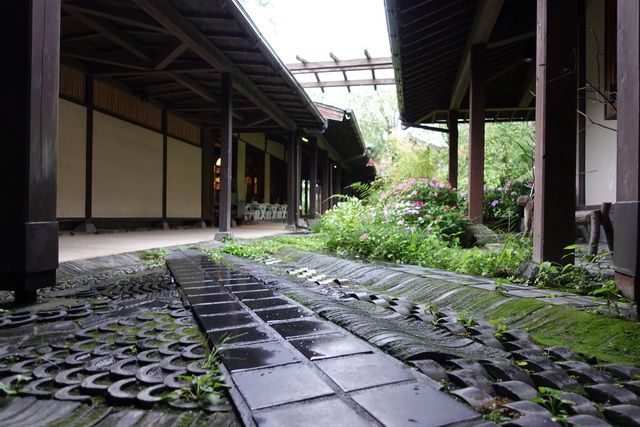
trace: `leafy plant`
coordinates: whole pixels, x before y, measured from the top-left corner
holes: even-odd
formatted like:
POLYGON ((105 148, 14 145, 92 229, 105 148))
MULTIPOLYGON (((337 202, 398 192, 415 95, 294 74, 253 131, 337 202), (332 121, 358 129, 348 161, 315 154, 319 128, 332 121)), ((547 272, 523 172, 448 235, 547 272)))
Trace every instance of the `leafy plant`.
POLYGON ((553 420, 567 426, 567 419, 569 415, 569 409, 576 403, 570 400, 562 398, 564 391, 546 387, 540 387, 538 388, 540 395, 532 400, 533 402, 542 406, 550 412, 553 416, 553 420))
POLYGON ((458 313, 457 318, 457 322, 463 326, 466 327, 472 327, 476 325, 476 321, 474 317, 466 310, 463 310, 458 313))
POLYGON ((151 268, 163 266, 165 261, 165 257, 169 254, 168 250, 160 248, 150 249, 142 252, 140 256, 141 259, 147 268, 151 268))
POLYGON ((616 284, 614 280, 608 280, 602 284, 600 288, 595 289, 588 294, 594 296, 595 296, 597 300, 604 301, 606 302, 607 309, 610 315, 613 307, 618 315, 621 314, 619 305, 618 304, 618 300, 620 300, 620 294, 616 284))
POLYGON ((508 326, 506 323, 506 319, 502 318, 498 319, 489 320, 489 324, 494 328, 494 336, 498 337, 498 338, 502 337, 504 333, 508 330, 508 326))

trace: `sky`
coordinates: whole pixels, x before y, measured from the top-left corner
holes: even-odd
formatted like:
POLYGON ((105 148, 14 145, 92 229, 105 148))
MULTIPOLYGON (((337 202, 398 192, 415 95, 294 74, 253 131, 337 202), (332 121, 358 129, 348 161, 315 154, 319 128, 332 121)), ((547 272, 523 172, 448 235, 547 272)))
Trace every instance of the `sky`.
MULTIPOLYGON (((384 4, 384 0, 242 0, 243 6, 262 34, 285 64, 297 63, 296 54, 308 61, 331 61, 330 51, 340 59, 352 59, 365 58, 363 50, 367 49, 372 57, 391 57, 384 4)), ((320 89, 307 89, 309 96, 314 100, 345 108, 352 108, 348 91, 344 86, 336 88, 326 88, 323 94, 320 89)), ((417 138, 429 143, 441 146, 444 142, 441 133, 412 129, 406 132, 417 138)), ((372 74, 368 71, 347 72, 348 79, 370 79, 372 74)), ((322 81, 343 80, 342 73, 324 73, 320 75, 322 81)), ((377 70, 376 78, 394 78, 393 70, 377 70)), ((299 74, 295 76, 300 82, 315 81, 313 74, 299 74)), ((373 92, 374 88, 370 86, 350 88, 354 92, 373 92)), ((379 86, 378 91, 395 93, 395 86, 379 86)))
MULTIPOLYGON (((340 59, 352 59, 365 58, 363 50, 367 49, 372 57, 390 57, 389 42, 383 0, 243 0, 243 5, 260 31, 285 64, 297 63, 296 54, 308 61, 331 61, 330 51, 340 59)), ((349 79, 371 78, 370 71, 348 72, 349 79)), ((341 73, 327 73, 320 76, 323 81, 340 80, 344 79, 341 73)), ((384 70, 376 72, 377 78, 393 78, 393 70, 384 70)), ((315 81, 314 74, 300 74, 296 76, 301 82, 315 81)), ((347 88, 326 88, 327 93, 335 92, 338 96, 345 92, 347 88)), ((307 90, 313 98, 320 92, 319 88, 307 90)), ((354 90, 370 91, 374 88, 356 88, 354 90)), ((392 86, 387 90, 394 90, 392 86)))

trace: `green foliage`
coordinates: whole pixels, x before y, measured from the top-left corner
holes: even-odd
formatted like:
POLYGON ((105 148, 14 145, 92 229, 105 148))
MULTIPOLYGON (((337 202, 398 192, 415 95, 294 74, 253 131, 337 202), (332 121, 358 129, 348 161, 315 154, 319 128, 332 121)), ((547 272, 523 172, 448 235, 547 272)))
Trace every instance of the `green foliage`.
MULTIPOLYGON (((505 186, 508 182, 515 181, 533 182, 533 162, 535 126, 534 122, 514 122, 512 123, 487 123, 485 127, 485 158, 484 183, 487 188, 497 188, 505 186)), ((460 145, 459 180, 459 187, 466 190, 468 179, 468 147, 465 143, 460 145)), ((460 141, 468 140, 468 125, 461 125, 460 130, 460 141)))
POLYGON ((531 182, 517 181, 510 181, 505 186, 494 188, 485 188, 484 193, 483 212, 488 225, 495 229, 511 232, 519 231, 520 220, 524 213, 524 207, 517 205, 517 197, 524 195, 530 195, 533 184, 531 182))
POLYGON ((376 216, 375 209, 356 198, 340 203, 322 217, 318 230, 328 250, 356 257, 419 265, 450 270, 463 273, 494 277, 507 277, 514 274, 517 268, 532 257, 530 241, 509 236, 501 248, 493 250, 482 250, 478 248, 462 249, 455 238, 448 242, 441 239, 434 233, 422 229, 408 230, 402 226, 375 220, 376 216))
POLYGON ((499 338, 508 330, 508 326, 506 323, 506 319, 502 318, 498 319, 494 319, 489 321, 489 323, 494 329, 494 335, 499 338))
POLYGON ((457 318, 457 322, 461 325, 465 327, 472 327, 476 325, 476 321, 474 316, 470 314, 468 310, 463 310, 458 313, 457 318))
POLYGON ((563 425, 567 425, 567 419, 569 415, 569 411, 575 402, 567 399, 563 399, 562 396, 564 392, 560 390, 546 387, 540 387, 538 388, 540 395, 532 400, 533 402, 542 406, 552 414, 553 420, 563 425))
POLYGON ((151 268, 163 266, 165 262, 164 258, 170 253, 167 249, 157 248, 144 251, 139 255, 141 259, 147 268, 151 268))
POLYGON ((380 172, 388 182, 393 184, 402 182, 415 177, 432 177, 436 176, 438 169, 438 165, 440 158, 439 151, 445 151, 444 148, 440 148, 403 134, 398 131, 394 131, 389 136, 389 157, 388 161, 381 164, 380 172))
POLYGON ((584 266, 578 266, 572 263, 563 265, 546 261, 540 264, 536 275, 528 283, 541 288, 559 289, 584 295, 591 295, 606 303, 609 313, 613 310, 620 314, 618 303, 623 298, 616 286, 615 281, 605 274, 604 259, 612 254, 604 251, 596 255, 584 254, 577 245, 572 245, 565 248, 571 254, 575 253, 582 259, 583 265, 589 265, 593 268, 588 269, 584 266))
POLYGON ((376 214, 376 220, 399 225, 411 231, 419 230, 425 230, 442 238, 448 240, 463 233, 469 222, 465 214, 463 201, 459 197, 456 191, 436 178, 423 178, 415 179, 411 178, 406 181, 397 184, 380 193, 373 207, 372 213, 376 214))

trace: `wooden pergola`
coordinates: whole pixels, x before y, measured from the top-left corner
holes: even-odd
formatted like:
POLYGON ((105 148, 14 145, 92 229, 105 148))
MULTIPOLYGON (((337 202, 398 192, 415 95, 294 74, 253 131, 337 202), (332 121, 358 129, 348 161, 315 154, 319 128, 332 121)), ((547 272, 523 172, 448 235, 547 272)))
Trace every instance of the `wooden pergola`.
POLYGON ((361 59, 354 59, 342 60, 332 53, 329 54, 333 61, 328 61, 310 62, 299 56, 297 56, 299 63, 288 64, 287 67, 293 74, 313 74, 317 82, 304 82, 300 84, 305 88, 319 88, 324 92, 325 88, 334 87, 346 87, 350 93, 352 86, 373 86, 375 90, 380 85, 395 85, 395 79, 391 78, 377 78, 376 73, 377 70, 393 69, 392 59, 389 57, 383 57, 373 58, 367 50, 363 50, 365 58, 361 59), (350 79, 346 73, 351 71, 368 71, 372 74, 370 79, 350 79), (334 80, 328 81, 324 80, 319 76, 329 73, 335 73, 340 72, 343 76, 343 80, 334 80))
MULTIPOLYGON (((461 119, 469 121, 469 215, 474 222, 482 222, 484 150, 484 125, 485 121, 536 120, 534 261, 572 262, 572 257, 565 257, 565 247, 574 243, 576 198, 584 205, 584 156, 576 163, 576 145, 584 147, 584 137, 578 139, 577 128, 584 128, 584 117, 578 114, 578 88, 584 86, 584 40, 578 40, 585 35, 583 2, 578 0, 430 0, 385 0, 401 115, 404 123, 410 126, 448 122, 450 141, 449 181, 457 186, 458 123, 461 119)), ((617 202, 614 206, 616 239, 614 256, 617 284, 626 296, 640 298, 640 89, 639 43, 640 39, 640 3, 635 0, 617 0, 617 202)))

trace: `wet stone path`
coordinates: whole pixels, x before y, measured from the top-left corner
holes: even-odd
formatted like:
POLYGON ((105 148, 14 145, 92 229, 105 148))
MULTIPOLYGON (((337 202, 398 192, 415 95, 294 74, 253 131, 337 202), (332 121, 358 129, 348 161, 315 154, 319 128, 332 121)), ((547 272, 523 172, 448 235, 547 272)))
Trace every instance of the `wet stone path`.
POLYGON ((289 425, 365 426, 369 425, 410 426, 470 425, 483 423, 480 414, 438 390, 439 384, 327 320, 321 319, 308 309, 270 288, 254 277, 237 270, 213 263, 199 252, 173 253, 167 260, 167 264, 183 295, 190 305, 199 324, 213 344, 224 344, 222 355, 223 369, 227 375, 231 395, 243 421, 248 425, 272 426, 289 425))

